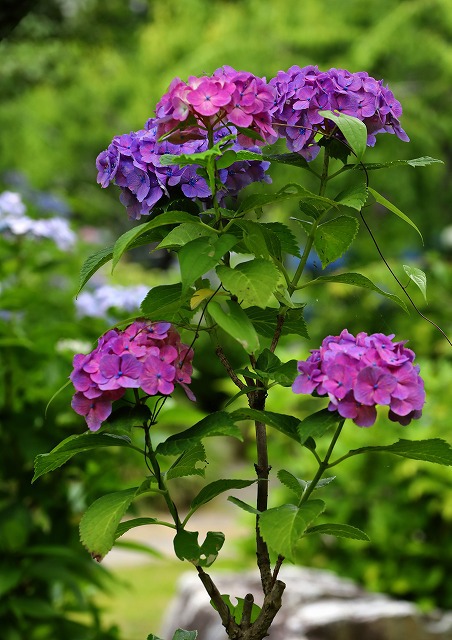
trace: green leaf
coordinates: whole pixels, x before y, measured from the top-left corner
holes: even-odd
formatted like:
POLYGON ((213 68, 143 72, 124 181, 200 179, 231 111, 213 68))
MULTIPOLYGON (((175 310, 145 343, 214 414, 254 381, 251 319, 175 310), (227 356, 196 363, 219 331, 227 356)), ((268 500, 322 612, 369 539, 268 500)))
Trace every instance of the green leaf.
POLYGON ((405 272, 414 283, 418 286, 422 293, 425 300, 427 302, 426 289, 427 283, 426 274, 421 270, 415 267, 413 267, 406 265, 402 265, 405 272))
POLYGON ((113 253, 112 273, 124 252, 127 251, 138 237, 147 232, 158 227, 173 224, 188 222, 195 223, 198 218, 184 211, 171 211, 160 214, 152 220, 131 229, 118 238, 114 246, 113 253))
POLYGON ((353 217, 342 215, 319 225, 316 230, 314 240, 314 246, 321 260, 323 269, 329 264, 341 257, 348 249, 356 236, 359 226, 357 219, 353 217))
POLYGON ((259 421, 280 431, 289 437, 295 440, 299 443, 300 441, 298 430, 299 421, 296 417, 278 413, 247 408, 238 409, 230 414, 231 418, 235 421, 248 420, 252 420, 259 421))
POLYGON ((179 628, 175 631, 172 640, 196 640, 198 633, 196 630, 191 630, 189 631, 179 628))
POLYGON ((155 524, 159 524, 162 522, 155 518, 149 517, 142 517, 138 518, 131 519, 119 524, 116 529, 114 536, 115 541, 116 540, 123 535, 128 531, 134 528, 141 526, 155 524))
POLYGON ((251 306, 266 307, 276 287, 276 284, 279 278, 279 271, 271 262, 258 258, 239 264, 233 269, 226 266, 219 266, 216 270, 219 277, 225 289, 229 291, 234 295, 247 307, 251 306))
POLYGON ((132 406, 122 406, 114 410, 107 420, 103 423, 102 430, 103 434, 106 430, 109 434, 115 434, 126 435, 130 433, 133 427, 142 427, 144 423, 148 421, 152 416, 151 412, 148 406, 144 405, 136 405, 132 406))
POLYGON ((368 289, 374 291, 398 304, 404 311, 408 313, 408 310, 404 302, 396 295, 385 292, 374 284, 371 280, 359 273, 345 273, 341 274, 328 276, 320 276, 308 283, 309 285, 326 282, 341 283, 368 289))
POLYGON ((223 411, 218 411, 207 416, 193 426, 186 430, 173 435, 168 438, 157 446, 156 453, 163 455, 177 455, 196 445, 205 437, 220 436, 232 436, 242 441, 242 435, 240 431, 236 426, 230 414, 223 411))
POLYGON ((323 501, 319 500, 309 500, 299 507, 291 504, 287 504, 280 507, 272 508, 262 513, 259 517, 259 528, 262 536, 265 541, 275 552, 293 562, 295 561, 295 544, 301 537, 310 524, 323 512, 325 505, 323 501))
POLYGON ((309 437, 315 438, 322 437, 327 431, 336 427, 343 419, 336 411, 332 412, 327 409, 323 409, 309 416, 300 422, 297 427, 299 438, 299 442, 304 445, 309 437))
POLYGON ((197 279, 216 266, 224 255, 237 243, 237 238, 229 233, 218 237, 208 236, 199 238, 190 242, 182 247, 178 254, 180 265, 182 281, 182 290, 186 291, 197 279))
POLYGON ((182 292, 182 285, 179 283, 169 285, 163 285, 155 287, 151 289, 141 304, 141 310, 147 319, 155 321, 171 321, 178 318, 178 314, 189 302, 192 295, 192 291, 188 291, 182 292))
POLYGON ((230 496, 226 499, 243 510, 247 512, 255 515, 259 515, 261 513, 256 508, 235 497, 231 496, 230 496))
MULTIPOLYGON (((316 220, 321 216, 322 212, 313 205, 308 202, 303 201, 299 201, 299 208, 302 213, 316 220)), ((303 221, 299 220, 297 221, 301 222, 303 221)))
POLYGON ((319 204, 323 204, 324 208, 333 206, 337 208, 338 206, 336 202, 327 198, 320 196, 297 184, 293 183, 289 183, 276 192, 269 194, 255 194, 245 197, 236 213, 241 214, 261 208, 266 205, 290 199, 297 198, 315 202, 319 204))
POLYGON ((181 560, 187 560, 196 566, 207 567, 212 565, 224 543, 225 537, 222 532, 215 532, 209 531, 203 544, 199 547, 198 540, 199 532, 190 532, 184 529, 180 529, 176 534, 173 542, 176 555, 181 560))
POLYGON ((366 202, 368 195, 368 190, 365 181, 349 187, 338 194, 335 199, 341 205, 360 211, 366 202))
POLYGON ((161 638, 151 633, 147 636, 147 640, 162 640, 161 638))
POLYGON ((96 560, 101 561, 114 545, 116 530, 121 520, 134 498, 137 492, 137 487, 106 495, 100 498, 93 503, 84 514, 80 522, 80 538, 82 543, 96 560))
POLYGON ((256 479, 250 480, 226 479, 220 479, 210 483, 203 488, 193 500, 191 503, 191 508, 193 511, 197 509, 201 506, 211 501, 212 499, 221 494, 232 489, 241 489, 249 486, 255 483, 256 479))
POLYGON ((258 257, 262 257, 267 259, 271 256, 280 261, 282 257, 281 243, 277 234, 267 226, 260 223, 249 220, 239 220, 235 222, 235 226, 240 227, 244 232, 243 237, 244 245, 248 252, 258 257))
POLYGON ((218 237, 214 230, 210 230, 204 226, 200 226, 199 222, 190 222, 184 223, 173 229, 169 232, 156 248, 156 250, 163 249, 171 249, 182 246, 194 240, 204 236, 209 236, 218 237))
POLYGON ((328 110, 319 111, 319 115, 333 121, 341 131, 359 161, 361 160, 365 152, 367 144, 367 130, 366 126, 362 121, 355 117, 336 112, 336 113, 328 110))
MULTIPOLYGON (((261 336, 272 339, 276 329, 277 323, 277 318, 280 312, 278 309, 262 309, 258 307, 251 307, 244 310, 255 329, 261 336)), ((286 312, 285 319, 282 330, 282 335, 295 334, 309 339, 306 324, 303 317, 303 309, 294 309, 286 312)))
POLYGON ((304 534, 305 536, 315 534, 325 534, 343 538, 346 538, 364 541, 370 541, 370 540, 366 533, 357 528, 350 525, 327 523, 326 524, 318 525, 307 529, 304 534))
POLYGON ((423 237, 420 231, 413 221, 394 205, 380 194, 376 191, 370 187, 368 187, 369 192, 371 193, 377 202, 396 215, 403 220, 413 228, 415 229, 420 236, 423 244, 424 244, 423 237))
POLYGON ((272 378, 282 386, 287 387, 291 387, 298 373, 297 368, 297 360, 292 360, 282 364, 276 371, 272 373, 272 378))
POLYGON ((244 310, 240 306, 236 301, 226 301, 227 309, 226 311, 217 301, 213 300, 208 305, 209 312, 213 319, 223 330, 240 343, 247 353, 251 354, 259 350, 259 339, 255 329, 244 310))
POLYGON ((60 443, 50 452, 46 454, 40 454, 36 457, 35 464, 35 473, 33 477, 32 482, 36 481, 42 475, 58 468, 78 453, 101 447, 121 446, 128 447, 132 445, 129 437, 120 435, 104 433, 100 434, 90 433, 85 433, 80 435, 74 435, 67 438, 60 443))
POLYGON ((400 159, 383 163, 366 163, 362 166, 363 165, 351 165, 346 167, 351 169, 372 170, 376 170, 386 168, 395 168, 401 166, 410 166, 416 168, 416 167, 425 166, 436 163, 444 164, 443 160, 436 159, 426 156, 408 160, 400 159))
POLYGON ((296 153, 287 153, 283 154, 265 154, 262 159, 266 161, 275 162, 300 167, 311 171, 309 164, 300 154, 296 153))
POLYGON ((76 295, 77 296, 88 281, 101 267, 112 259, 113 253, 113 244, 96 252, 87 258, 82 266, 80 273, 79 286, 76 295))
POLYGON ((301 498, 305 488, 305 483, 300 481, 298 478, 286 470, 282 469, 283 470, 278 471, 277 476, 281 483, 290 489, 296 496, 299 500, 301 498))
POLYGON ((207 463, 206 458, 206 453, 204 447, 200 442, 193 447, 183 452, 167 471, 165 475, 166 480, 193 475, 204 477, 205 473, 204 467, 207 463), (201 467, 196 467, 200 461, 204 465, 201 467))
POLYGON ((259 355, 257 359, 255 369, 261 372, 271 373, 276 370, 281 366, 281 362, 279 358, 271 351, 266 347, 259 355))
POLYGON ((196 153, 175 155, 169 154, 164 154, 160 156, 160 163, 162 166, 175 165, 182 167, 195 164, 202 166, 207 167, 212 158, 215 158, 222 155, 227 147, 236 136, 233 133, 224 137, 212 147, 205 151, 196 153))
POLYGON ((295 236, 289 227, 280 222, 270 222, 266 223, 260 223, 261 227, 269 230, 276 235, 280 243, 281 248, 283 252, 293 256, 300 257, 299 243, 295 236))
MULTIPOLYGON (((245 605, 245 598, 234 597, 237 602, 237 605, 232 604, 230 596, 226 594, 222 594, 221 597, 224 602, 227 606, 231 615, 238 624, 242 621, 244 605, 245 605)), ((250 622, 253 623, 258 617, 261 611, 261 608, 253 602, 251 609, 250 622)), ((215 603, 211 599, 210 603, 213 608, 217 610, 215 603)))
POLYGON ((388 446, 372 446, 350 451, 354 455, 364 452, 388 452, 403 457, 419 460, 427 461, 446 466, 452 466, 452 450, 450 444, 440 438, 430 439, 415 441, 401 439, 397 442, 388 446))

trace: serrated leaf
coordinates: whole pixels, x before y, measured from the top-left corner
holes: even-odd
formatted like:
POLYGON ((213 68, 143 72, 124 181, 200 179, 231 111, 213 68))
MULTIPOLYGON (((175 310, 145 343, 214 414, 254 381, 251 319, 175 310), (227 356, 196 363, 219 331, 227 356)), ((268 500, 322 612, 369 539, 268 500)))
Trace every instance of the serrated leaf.
POLYGON ((237 213, 243 214, 273 203, 295 198, 304 199, 308 201, 312 201, 317 203, 321 203, 326 207, 332 206, 337 208, 338 206, 336 202, 325 197, 318 195, 295 183, 288 183, 278 191, 270 194, 254 194, 246 197, 242 202, 237 213))
POLYGON ((298 508, 296 505, 287 504, 280 507, 272 508, 262 513, 259 517, 259 528, 262 536, 266 543, 277 553, 294 562, 295 546, 297 542, 311 523, 323 512, 325 505, 323 501, 319 500, 309 500, 298 508))
POLYGON ((207 167, 212 158, 215 158, 222 155, 235 137, 234 133, 223 137, 213 146, 205 151, 188 154, 180 154, 176 155, 170 154, 164 154, 160 156, 160 162, 161 166, 176 165, 180 167, 196 164, 207 167))
POLYGON ((112 259, 113 253, 113 244, 96 252, 87 258, 82 266, 80 273, 79 285, 76 296, 76 298, 84 286, 89 280, 101 267, 112 259))
POLYGON ((293 383, 297 374, 297 360, 292 360, 282 364, 276 371, 272 373, 272 378, 282 386, 287 387, 292 386, 293 383))
POLYGON ((271 351, 269 349, 265 348, 259 355, 257 359, 255 369, 262 372, 271 373, 276 370, 281 366, 281 362, 279 358, 271 351))
POLYGON ((94 502, 83 515, 79 526, 81 542, 96 560, 101 561, 114 545, 116 530, 122 518, 133 500, 137 491, 137 487, 125 490, 103 496, 94 502))
POLYGON ((415 229, 420 236, 423 244, 424 244, 423 237, 420 231, 414 222, 399 209, 375 190, 369 186, 368 189, 370 193, 371 193, 377 202, 396 215, 403 220, 413 228, 415 229))
POLYGON ((266 225, 250 220, 237 220, 234 225, 243 230, 243 242, 248 252, 258 257, 268 258, 271 256, 278 260, 282 260, 282 254, 281 243, 277 234, 266 225))
POLYGON ((300 443, 304 445, 308 438, 314 438, 322 437, 327 431, 336 427, 343 419, 336 411, 332 412, 327 409, 323 409, 307 417, 298 423, 297 428, 300 443))
POLYGON ((152 220, 131 229, 118 238, 114 246, 113 252, 112 273, 124 252, 127 251, 138 237, 147 232, 161 226, 186 222, 196 222, 197 218, 189 213, 182 211, 171 211, 160 214, 152 220))
POLYGON ((365 152, 367 144, 367 129, 365 124, 360 120, 358 118, 337 112, 337 113, 327 110, 319 111, 319 115, 333 121, 341 131, 349 145, 355 154, 358 160, 361 160, 365 152))
POLYGON ((315 220, 316 220, 321 216, 322 212, 320 211, 313 205, 308 202, 303 201, 299 201, 299 208, 301 212, 309 217, 311 217, 315 220))
POLYGON ((355 286, 372 290, 400 305, 404 311, 408 313, 408 310, 404 302, 397 296, 386 292, 375 285, 371 280, 359 273, 347 273, 328 276, 320 276, 309 282, 308 285, 326 282, 339 283, 355 286))
POLYGON ((299 442, 299 436, 297 428, 299 423, 299 419, 293 416, 266 411, 263 411, 250 408, 244 408, 242 409, 238 409, 230 414, 231 418, 236 421, 247 420, 252 420, 259 421, 280 431, 291 438, 299 442))
POLYGON ((117 433, 124 435, 130 433, 133 427, 140 427, 151 418, 152 414, 148 406, 144 405, 135 405, 131 406, 122 406, 114 410, 102 426, 102 432, 117 433))
POLYGON ((183 452, 175 462, 171 466, 166 473, 165 476, 167 480, 187 476, 196 475, 204 477, 205 473, 204 467, 207 463, 206 458, 206 453, 204 447, 201 443, 199 443, 188 450, 183 452), (204 465, 201 467, 196 466, 200 461, 204 465))
POLYGON ((342 256, 350 246, 356 236, 359 226, 358 220, 354 217, 342 215, 319 225, 316 230, 314 238, 314 247, 321 260, 322 266, 324 268, 342 256))
POLYGON ((221 259, 237 242, 236 237, 230 234, 227 234, 217 237, 206 236, 192 241, 185 245, 178 253, 181 272, 182 284, 182 289, 184 293, 198 278, 202 276, 210 270, 217 266, 221 259))
POLYGON ((192 291, 188 291, 182 292, 182 285, 179 283, 169 285, 163 285, 155 287, 150 290, 141 304, 141 310, 147 319, 155 321, 171 321, 178 318, 179 313, 188 303, 192 295, 192 291))
POLYGON ((415 441, 401 439, 397 442, 388 446, 371 446, 349 452, 355 455, 364 452, 388 452, 400 456, 412 459, 427 461, 446 466, 452 466, 452 450, 450 444, 439 438, 430 439, 415 441))
POLYGON ((247 512, 255 515, 259 515, 261 512, 259 511, 254 507, 237 498, 232 496, 228 496, 227 500, 234 504, 238 507, 247 512))
POLYGON ((163 455, 177 455, 199 443, 204 437, 221 436, 232 436, 242 441, 242 434, 235 424, 229 413, 222 411, 218 411, 207 416, 197 423, 188 429, 171 436, 157 446, 156 453, 163 455))
POLYGON ((368 195, 368 191, 366 183, 362 182, 363 183, 356 184, 349 187, 338 194, 335 199, 338 203, 344 206, 360 211, 364 205, 367 199, 368 195))
MULTIPOLYGON (((256 331, 263 337, 272 339, 276 330, 277 322, 277 318, 280 313, 278 309, 262 309, 258 307, 250 307, 244 311, 252 323, 256 331)), ((303 317, 303 309, 294 309, 286 312, 285 319, 282 330, 282 335, 287 335, 291 334, 298 335, 302 337, 309 338, 307 327, 303 317)))
POLYGON ((244 311, 237 302, 229 300, 225 302, 227 307, 226 311, 217 301, 211 301, 208 306, 209 312, 213 319, 223 330, 240 343, 246 352, 250 354, 255 353, 259 348, 259 339, 253 325, 244 311))
POLYGON ((415 267, 412 267, 408 265, 402 265, 405 272, 409 277, 418 287, 421 291, 426 302, 427 302, 426 289, 427 283, 426 274, 421 270, 415 267))
POLYGON ((204 236, 218 237, 214 230, 210 230, 204 226, 200 226, 199 222, 190 222, 184 223, 173 229, 169 232, 156 248, 156 250, 163 249, 170 249, 182 246, 194 240, 204 236))
POLYGON ((350 525, 342 524, 327 523, 308 528, 305 532, 304 536, 315 534, 325 534, 337 537, 366 541, 370 541, 370 539, 366 533, 357 528, 350 525))
POLYGON ((269 222, 267 223, 261 223, 262 228, 269 230, 276 235, 280 243, 281 249, 284 253, 298 257, 300 257, 299 243, 290 228, 281 222, 269 222))
POLYGON ((305 484, 301 483, 299 479, 295 476, 286 470, 282 469, 283 470, 278 471, 277 476, 281 483, 290 489, 296 496, 299 500, 301 498, 305 488, 305 484))
POLYGON ((239 264, 233 269, 226 266, 219 266, 216 270, 219 277, 225 289, 229 291, 241 301, 245 307, 254 306, 265 308, 269 301, 276 286, 279 276, 279 271, 271 262, 258 258, 253 260, 239 264))
POLYGON ((140 526, 155 524, 159 524, 161 522, 155 518, 149 517, 141 517, 128 520, 119 524, 116 529, 114 536, 115 540, 116 540, 130 530, 140 526))
POLYGON ((217 496, 232 489, 241 489, 249 486, 255 483, 256 479, 250 480, 226 479, 220 479, 210 483, 203 488, 193 500, 191 503, 191 508, 193 511, 197 509, 201 506, 209 502, 217 496))
POLYGON ((36 457, 35 464, 35 472, 32 481, 33 482, 43 475, 58 468, 78 453, 84 452, 95 448, 102 447, 120 446, 129 447, 132 445, 129 437, 120 435, 104 433, 100 434, 90 433, 86 433, 79 435, 74 435, 67 438, 60 443, 50 452, 46 454, 40 454, 36 457))

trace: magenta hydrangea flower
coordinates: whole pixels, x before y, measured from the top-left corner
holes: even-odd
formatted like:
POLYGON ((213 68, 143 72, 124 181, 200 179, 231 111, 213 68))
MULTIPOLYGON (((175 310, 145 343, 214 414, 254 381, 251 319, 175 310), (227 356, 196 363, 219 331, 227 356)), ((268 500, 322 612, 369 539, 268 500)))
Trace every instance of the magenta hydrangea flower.
POLYGON ((415 356, 413 351, 405 347, 405 341, 394 341, 394 334, 388 336, 378 333, 369 335, 363 332, 354 336, 344 329, 339 336, 329 336, 324 339, 320 348, 312 350, 307 360, 298 362, 299 373, 292 386, 293 392, 328 396, 329 400, 328 410, 337 412, 344 418, 352 419, 358 426, 367 427, 374 424, 377 416, 376 407, 380 405, 389 407, 388 418, 405 426, 412 420, 421 417, 425 398, 424 383, 419 374, 419 367, 413 364, 415 356))
MULTIPOLYGON (((314 159, 320 150, 316 137, 318 133, 328 133, 335 125, 318 113, 322 110, 331 110, 358 118, 365 124, 368 132, 367 142, 368 146, 374 146, 377 134, 386 132, 394 134, 403 141, 410 140, 398 121, 403 111, 400 103, 389 89, 383 85, 383 80, 377 81, 365 72, 352 73, 346 70, 333 68, 323 73, 315 66, 309 65, 303 68, 292 66, 287 72, 281 71, 268 83, 275 91, 275 98, 272 110, 272 124, 280 137, 285 137, 289 150, 299 153, 308 161, 314 159)), ((336 136, 342 137, 339 131, 336 136)))
POLYGON ((151 322, 143 320, 134 322, 123 330, 116 329, 110 330, 100 337, 96 348, 88 354, 78 354, 73 357, 73 368, 70 377, 76 391, 72 400, 72 407, 79 414, 84 416, 90 430, 97 431, 111 413, 113 402, 121 398, 128 388, 141 389, 146 396, 169 395, 174 391, 176 384, 182 387, 190 400, 197 400, 188 386, 191 382, 193 350, 181 342, 180 336, 176 329, 168 322, 151 322))

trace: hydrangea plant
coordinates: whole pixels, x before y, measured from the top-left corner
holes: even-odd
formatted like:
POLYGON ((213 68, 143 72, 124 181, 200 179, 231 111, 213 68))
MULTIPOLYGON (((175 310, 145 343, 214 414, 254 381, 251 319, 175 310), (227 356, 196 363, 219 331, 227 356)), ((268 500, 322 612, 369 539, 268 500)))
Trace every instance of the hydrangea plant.
MULTIPOLYGON (((80 290, 103 264, 112 261, 113 270, 126 251, 143 244, 176 253, 180 268, 180 282, 153 287, 142 302, 140 315, 123 329, 116 327, 103 334, 93 352, 75 355, 70 379, 75 389, 72 407, 87 420, 88 432, 70 438, 36 460, 35 479, 69 460, 75 454, 97 447, 120 446, 141 451, 146 475, 141 485, 105 496, 89 507, 80 524, 81 540, 92 556, 100 561, 127 530, 146 524, 172 527, 176 557, 194 565, 230 639, 263 640, 283 603, 284 583, 278 578, 282 563, 294 561, 295 548, 306 535, 324 534, 367 541, 367 534, 349 523, 322 522, 325 501, 311 496, 316 488, 327 493, 330 479, 323 474, 349 457, 375 451, 452 466, 452 450, 444 440, 400 440, 392 445, 360 448, 334 459, 334 447, 348 418, 348 430, 375 424, 378 407, 387 407, 387 418, 404 426, 421 416, 426 394, 415 355, 402 336, 366 333, 366 319, 356 337, 344 329, 339 336, 327 336, 308 358, 283 362, 276 353, 282 336, 309 339, 304 313, 303 289, 332 282, 374 291, 406 310, 405 301, 395 294, 384 291, 361 273, 333 273, 311 279, 305 268, 311 250, 315 248, 324 269, 343 255, 355 240, 360 221, 368 228, 362 209, 372 199, 419 232, 414 222, 368 184, 370 172, 388 167, 417 167, 439 162, 429 157, 369 164, 363 160, 368 147, 375 146, 378 134, 388 133, 409 142, 400 122, 402 107, 388 87, 365 72, 293 66, 269 80, 225 66, 208 75, 174 80, 141 131, 117 135, 97 159, 98 182, 103 189, 115 183, 130 220, 147 220, 131 228, 111 246, 91 256, 81 268, 80 290), (206 569, 215 562, 225 539, 222 532, 210 531, 202 542, 190 527, 191 515, 218 495, 256 484, 255 505, 234 497, 228 498, 239 508, 256 515, 256 559, 262 586, 261 606, 256 606, 254 593, 232 606, 230 596, 219 592, 206 569), (213 349, 238 392, 229 403, 183 431, 158 439, 158 418, 167 398, 181 388, 192 402, 197 402, 190 386, 197 339, 202 331, 212 337, 213 349), (243 421, 255 423, 256 463, 246 479, 216 479, 201 488, 184 517, 173 499, 172 480, 194 474, 204 477, 204 439, 212 436, 241 438, 243 421), (267 429, 277 429, 315 459, 318 469, 312 479, 299 479, 288 469, 277 469, 277 478, 293 492, 293 502, 269 507, 268 483, 271 469, 267 446, 267 429), (305 418, 271 411, 271 388, 279 385, 319 399, 319 410, 305 418), (272 164, 292 165, 318 179, 317 192, 293 182, 274 192, 262 185, 250 193, 242 192, 251 183, 269 183, 272 164), (160 495, 168 510, 167 522, 148 517, 121 521, 133 501, 147 492, 160 495), (300 214, 285 222, 272 218, 272 205, 283 205, 287 201, 297 201, 300 214), (234 368, 223 335, 237 342, 248 365, 234 368), (348 177, 348 186, 338 192, 333 182, 339 175, 348 177), (285 142, 287 153, 274 153, 270 144, 285 142), (302 229, 306 237, 301 247, 292 229, 302 229), (142 433, 139 447, 129 434, 134 429, 142 433)), ((406 274, 425 292, 425 273, 405 265, 406 274)), ((178 638, 195 638, 196 632, 178 630, 178 638)))

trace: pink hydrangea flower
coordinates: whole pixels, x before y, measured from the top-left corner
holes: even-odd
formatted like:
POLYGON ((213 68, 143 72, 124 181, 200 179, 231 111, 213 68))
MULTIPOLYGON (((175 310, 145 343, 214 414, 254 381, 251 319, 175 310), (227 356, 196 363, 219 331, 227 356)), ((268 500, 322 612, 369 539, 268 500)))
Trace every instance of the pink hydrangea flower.
POLYGON ((188 386, 191 382, 193 350, 181 342, 180 336, 176 329, 168 322, 151 322, 142 320, 134 322, 123 330, 110 330, 100 337, 96 348, 88 354, 78 354, 73 357, 73 368, 70 377, 76 391, 72 401, 72 407, 79 414, 84 416, 90 430, 97 431, 112 412, 112 402, 122 397, 128 388, 140 389, 147 396, 170 395, 174 390, 176 384, 181 386, 190 400, 197 400, 188 386))
POLYGON ((424 382, 419 375, 419 366, 412 364, 415 356, 413 351, 405 347, 405 341, 394 342, 394 334, 387 336, 380 333, 369 335, 361 331, 356 337, 344 329, 339 336, 326 336, 319 349, 313 349, 307 360, 298 362, 299 373, 292 386, 293 393, 315 393, 320 396, 328 395, 329 401, 328 410, 337 412, 344 418, 352 419, 358 426, 367 427, 373 425, 377 417, 376 406, 381 405, 389 407, 388 417, 405 425, 421 416, 425 398, 424 382))

